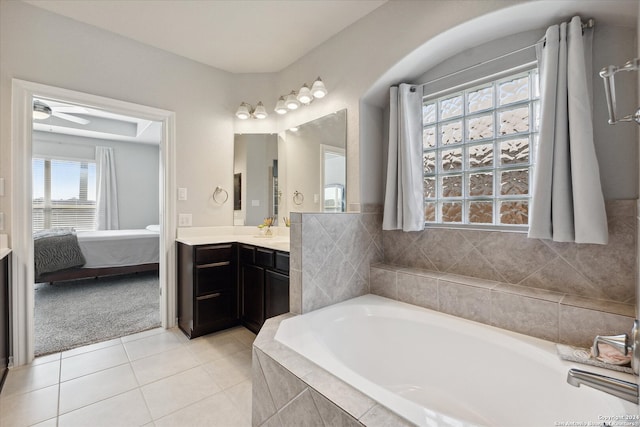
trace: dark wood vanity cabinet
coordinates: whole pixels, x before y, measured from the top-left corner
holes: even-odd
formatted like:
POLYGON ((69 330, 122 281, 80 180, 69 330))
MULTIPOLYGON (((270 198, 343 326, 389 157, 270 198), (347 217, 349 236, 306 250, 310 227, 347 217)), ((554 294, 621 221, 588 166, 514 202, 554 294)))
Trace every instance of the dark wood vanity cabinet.
POLYGON ((241 298, 241 323, 257 334, 266 319, 289 311, 289 253, 245 244, 240 244, 238 250, 240 269, 239 279, 241 298))
POLYGON ((9 269, 11 254, 9 254, 0 260, 0 394, 8 371, 9 353, 9 269))
POLYGON ((188 245, 178 242, 178 324, 180 328, 189 338, 193 338, 233 326, 239 323, 238 308, 237 266, 236 259, 236 245, 232 243, 208 245, 188 245))

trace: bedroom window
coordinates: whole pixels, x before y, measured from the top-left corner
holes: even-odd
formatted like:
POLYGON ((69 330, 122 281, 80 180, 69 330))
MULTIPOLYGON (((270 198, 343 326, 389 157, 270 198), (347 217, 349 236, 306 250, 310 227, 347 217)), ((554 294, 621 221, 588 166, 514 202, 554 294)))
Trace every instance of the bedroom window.
POLYGON ((96 166, 95 161, 83 161, 56 159, 33 158, 32 163, 33 172, 32 209, 33 231, 61 227, 72 227, 79 231, 95 230, 96 192, 96 166))
POLYGON ((537 68, 479 81, 423 98, 423 156, 425 220, 428 224, 459 224, 497 226, 522 226, 528 224, 529 189, 532 172, 532 152, 536 142, 539 99, 537 68))

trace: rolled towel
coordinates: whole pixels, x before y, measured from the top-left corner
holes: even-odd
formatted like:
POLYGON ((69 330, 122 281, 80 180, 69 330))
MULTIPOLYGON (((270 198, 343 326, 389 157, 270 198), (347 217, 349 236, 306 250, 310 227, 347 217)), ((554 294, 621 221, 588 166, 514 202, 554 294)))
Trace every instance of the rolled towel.
POLYGON ((619 350, 608 344, 604 343, 598 343, 599 356, 595 358, 605 363, 617 365, 625 365, 630 364, 631 360, 631 355, 623 355, 619 350))

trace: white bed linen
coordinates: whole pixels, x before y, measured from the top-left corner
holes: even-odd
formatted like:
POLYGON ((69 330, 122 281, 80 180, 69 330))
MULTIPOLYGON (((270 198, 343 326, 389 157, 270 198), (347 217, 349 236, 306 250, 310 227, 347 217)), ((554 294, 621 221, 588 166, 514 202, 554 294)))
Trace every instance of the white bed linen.
POLYGON ((78 242, 86 261, 84 268, 94 268, 127 266, 159 262, 159 233, 143 229, 133 230, 115 230, 81 231, 77 232, 78 242))

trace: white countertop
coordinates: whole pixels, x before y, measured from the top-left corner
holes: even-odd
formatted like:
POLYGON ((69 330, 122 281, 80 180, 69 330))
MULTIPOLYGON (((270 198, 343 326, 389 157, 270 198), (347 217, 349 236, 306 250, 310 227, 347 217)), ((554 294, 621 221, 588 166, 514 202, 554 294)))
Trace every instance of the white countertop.
POLYGON ((0 260, 4 259, 10 252, 11 254, 12 249, 8 248, 0 248, 0 260))
POLYGON ((6 234, 0 234, 0 260, 7 256, 12 251, 8 246, 8 238, 6 234))
POLYGON ((178 229, 178 237, 176 241, 190 246, 212 244, 238 242, 286 252, 290 252, 290 242, 288 234, 288 229, 284 230, 278 227, 274 227, 274 231, 275 235, 271 237, 260 236, 257 227, 204 227, 200 228, 184 228, 178 229))

